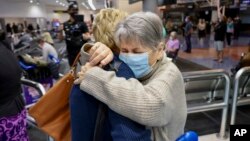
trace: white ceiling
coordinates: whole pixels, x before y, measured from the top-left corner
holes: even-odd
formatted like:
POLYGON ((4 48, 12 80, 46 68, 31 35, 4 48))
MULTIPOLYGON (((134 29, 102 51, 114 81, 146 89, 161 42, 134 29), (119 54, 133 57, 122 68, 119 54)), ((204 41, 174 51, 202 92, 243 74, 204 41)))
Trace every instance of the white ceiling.
MULTIPOLYGON (((67 0, 58 0, 58 3, 56 2, 57 0, 32 0, 35 5, 37 2, 37 1, 43 4, 51 6, 63 6, 61 5, 59 4, 62 3, 66 5, 68 4, 67 0)), ((106 0, 92 0, 94 5, 97 8, 95 9, 99 9, 104 8, 104 1, 106 0)), ((75 0, 77 1, 80 8, 88 9, 86 7, 81 4, 84 2, 86 6, 90 8, 89 3, 88 5, 88 0, 75 0)), ((7 0, 10 2, 19 2, 30 3, 31 0, 7 0)), ((7 1, 5 0, 0 0, 0 2, 3 1, 7 1)))

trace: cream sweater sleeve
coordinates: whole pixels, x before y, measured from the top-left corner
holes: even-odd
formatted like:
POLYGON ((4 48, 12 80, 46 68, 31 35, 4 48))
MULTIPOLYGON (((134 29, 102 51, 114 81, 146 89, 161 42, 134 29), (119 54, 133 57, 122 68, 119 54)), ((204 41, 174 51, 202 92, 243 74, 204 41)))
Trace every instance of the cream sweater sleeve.
POLYGON ((173 95, 175 95, 175 91, 172 89, 177 89, 178 93, 178 86, 183 87, 183 82, 181 75, 177 69, 171 69, 171 65, 168 69, 164 69, 156 74, 156 76, 151 81, 144 85, 134 78, 127 80, 123 78, 116 77, 114 72, 110 71, 105 71, 100 68, 96 67, 89 70, 85 75, 84 79, 80 85, 80 88, 96 98, 109 106, 112 110, 141 124, 152 127, 157 126, 165 126, 172 117, 172 113, 174 108, 173 95))

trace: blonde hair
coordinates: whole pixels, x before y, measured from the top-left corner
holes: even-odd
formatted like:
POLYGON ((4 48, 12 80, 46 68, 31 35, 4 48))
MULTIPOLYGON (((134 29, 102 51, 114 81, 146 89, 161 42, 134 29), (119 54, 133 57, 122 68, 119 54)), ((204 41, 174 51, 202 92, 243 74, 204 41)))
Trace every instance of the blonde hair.
POLYGON ((125 12, 117 9, 109 8, 107 9, 102 9, 96 16, 93 23, 93 33, 94 37, 97 42, 101 42, 111 48, 111 50, 115 52, 119 51, 119 48, 115 45, 114 36, 114 32, 117 24, 121 21, 125 19, 128 14, 125 12))
POLYGON ((170 36, 174 37, 172 38, 177 38, 177 32, 173 31, 170 33, 170 36))

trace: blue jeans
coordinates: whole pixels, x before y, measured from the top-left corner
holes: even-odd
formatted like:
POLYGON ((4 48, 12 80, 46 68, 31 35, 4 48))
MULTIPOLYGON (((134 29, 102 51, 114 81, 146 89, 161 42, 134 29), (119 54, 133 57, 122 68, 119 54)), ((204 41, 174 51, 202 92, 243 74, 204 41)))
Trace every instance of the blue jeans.
POLYGON ((191 42, 191 35, 186 35, 185 37, 186 45, 187 47, 186 52, 191 52, 192 47, 191 42))

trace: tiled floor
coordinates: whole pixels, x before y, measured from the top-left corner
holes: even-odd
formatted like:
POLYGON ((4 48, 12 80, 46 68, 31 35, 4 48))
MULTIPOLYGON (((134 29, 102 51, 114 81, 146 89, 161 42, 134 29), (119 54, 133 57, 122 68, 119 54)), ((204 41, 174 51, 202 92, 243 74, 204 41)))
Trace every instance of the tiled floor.
POLYGON ((213 47, 213 40, 211 40, 207 39, 205 43, 206 47, 200 48, 202 47, 199 47, 197 39, 196 40, 193 36, 192 40, 193 46, 192 53, 190 54, 184 52, 185 46, 184 41, 181 39, 182 44, 184 44, 180 52, 179 53, 179 57, 186 59, 187 59, 198 64, 203 65, 209 68, 216 69, 224 69, 229 72, 232 67, 235 66, 240 58, 242 53, 245 52, 247 52, 247 46, 250 40, 250 37, 242 37, 237 41, 238 40, 233 40, 232 46, 224 48, 224 58, 223 63, 219 63, 215 61, 213 61, 213 58, 215 58, 216 52, 214 48, 213 47))
MULTIPOLYGON (((229 72, 231 68, 237 64, 243 52, 247 52, 248 48, 248 44, 250 40, 250 37, 242 37, 237 41, 234 40, 232 46, 224 48, 224 60, 222 64, 212 60, 215 56, 215 50, 213 47, 213 41, 209 39, 207 39, 206 43, 206 47, 201 48, 197 43, 197 39, 193 38, 192 39, 193 46, 192 53, 190 54, 184 52, 185 48, 184 46, 179 53, 179 57, 209 68, 214 69, 223 69, 229 72)), ((221 115, 221 111, 209 111, 211 112, 206 112, 188 115, 188 119, 187 121, 185 130, 187 131, 192 130, 196 131, 200 135, 199 140, 200 141, 229 141, 229 138, 225 139, 221 139, 217 138, 215 133, 218 133, 220 128, 221 115)), ((247 107, 240 107, 237 112, 237 119, 236 123, 239 124, 245 124, 249 123, 250 118, 248 114, 244 114, 249 110, 249 106, 245 106, 247 107), (248 110, 243 110, 246 109, 248 110)), ((181 40, 182 44, 184 44, 183 40, 182 42, 181 40)))
POLYGON ((199 141, 229 141, 229 138, 223 139, 217 137, 216 134, 211 134, 209 135, 199 136, 199 141))

